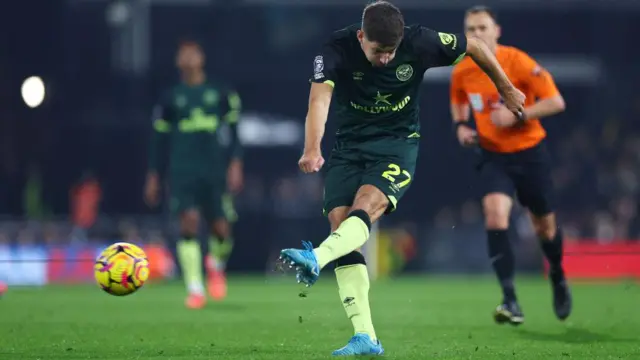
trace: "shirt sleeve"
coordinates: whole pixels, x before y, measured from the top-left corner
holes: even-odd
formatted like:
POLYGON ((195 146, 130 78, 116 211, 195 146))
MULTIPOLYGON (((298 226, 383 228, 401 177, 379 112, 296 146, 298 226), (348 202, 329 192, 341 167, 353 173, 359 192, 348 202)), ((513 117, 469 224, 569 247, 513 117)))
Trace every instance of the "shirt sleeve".
POLYGON ((462 77, 459 72, 454 70, 451 75, 450 90, 450 100, 451 104, 460 105, 464 105, 468 104, 468 98, 463 88, 463 83, 462 77))
POLYGON ((230 132, 230 157, 233 159, 242 159, 243 153, 242 144, 239 137, 238 126, 238 121, 239 123, 242 107, 242 103, 239 95, 236 91, 232 90, 226 93, 228 110, 224 117, 224 121, 228 124, 230 132))
POLYGON ((335 87, 339 69, 342 65, 343 61, 343 52, 335 41, 330 41, 324 45, 315 57, 313 61, 313 74, 310 80, 311 82, 320 83, 325 83, 335 87))
POLYGON ((519 52, 519 68, 518 70, 520 81, 526 85, 533 93, 537 99, 545 99, 554 97, 560 95, 559 91, 551 74, 545 69, 540 66, 537 62, 524 52, 519 52))
POLYGON ((410 40, 414 49, 416 50, 426 68, 433 67, 448 66, 456 64, 463 59, 466 52, 467 41, 465 35, 439 32, 421 26, 416 29, 410 40))
POLYGON ((166 133, 171 132, 174 119, 173 110, 169 100, 169 96, 165 94, 160 99, 154 107, 153 109, 152 116, 153 128, 155 132, 162 133, 166 133))
POLYGON ((226 99, 227 111, 223 117, 224 121, 230 124, 234 124, 239 121, 242 109, 242 102, 238 92, 234 91, 235 90, 231 90, 226 92, 226 99))
POLYGON ((173 120, 174 116, 173 115, 172 107, 169 103, 168 96, 163 96, 153 108, 152 117, 152 130, 149 147, 148 162, 149 171, 158 172, 163 164, 163 156, 167 146, 168 138, 167 134, 171 132, 174 125, 173 120))

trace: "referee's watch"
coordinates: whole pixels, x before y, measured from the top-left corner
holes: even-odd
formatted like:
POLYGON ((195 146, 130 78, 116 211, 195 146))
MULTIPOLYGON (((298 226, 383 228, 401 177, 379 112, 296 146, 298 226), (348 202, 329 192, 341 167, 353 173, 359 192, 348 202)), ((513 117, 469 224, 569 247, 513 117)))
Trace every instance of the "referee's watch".
POLYGON ((452 129, 455 135, 456 134, 457 136, 457 129, 461 126, 465 126, 470 128, 468 121, 454 121, 452 125, 452 129))
POLYGON ((526 122, 528 118, 525 111, 523 110, 524 111, 519 111, 515 114, 517 118, 519 123, 524 123, 526 122))

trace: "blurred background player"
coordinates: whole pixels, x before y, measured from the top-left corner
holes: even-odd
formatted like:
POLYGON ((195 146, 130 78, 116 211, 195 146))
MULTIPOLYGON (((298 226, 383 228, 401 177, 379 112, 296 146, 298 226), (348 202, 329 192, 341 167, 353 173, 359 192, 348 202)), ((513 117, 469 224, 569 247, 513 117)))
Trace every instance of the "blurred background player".
POLYGON ((238 94, 213 80, 207 78, 204 69, 205 56, 200 46, 196 42, 186 41, 179 46, 176 62, 181 74, 181 82, 162 96, 154 114, 152 146, 150 153, 149 168, 145 189, 145 197, 148 204, 154 206, 158 204, 161 186, 159 172, 162 149, 167 141, 169 146, 168 177, 171 211, 180 217, 180 238, 177 244, 177 253, 189 295, 185 304, 191 308, 202 308, 206 303, 202 270, 202 254, 198 234, 201 217, 208 223, 210 232, 209 247, 210 253, 206 263, 209 293, 215 299, 223 299, 226 295, 225 266, 233 245, 230 223, 234 220, 235 214, 228 191, 235 192, 241 190, 243 179, 241 145, 238 138, 237 129, 241 106, 238 94), (230 145, 224 147, 219 131, 224 125, 229 128, 230 145))
POLYGON ((384 352, 373 327, 368 299, 369 281, 365 260, 359 249, 368 239, 371 225, 384 215, 393 211, 411 183, 416 165, 420 135, 418 92, 422 83, 423 75, 428 68, 453 65, 465 56, 465 52, 481 63, 501 90, 511 111, 521 111, 525 96, 513 86, 489 49, 476 39, 467 40, 464 35, 439 33, 418 25, 405 27, 403 16, 399 9, 384 0, 369 4, 364 10, 361 24, 353 25, 334 33, 315 58, 306 124, 304 153, 299 161, 299 168, 306 173, 318 172, 325 163, 320 150, 330 105, 333 97, 338 116, 337 139, 328 164, 325 180, 324 211, 330 221, 332 234, 315 249, 310 243, 304 242, 304 250, 286 249, 281 252, 282 260, 298 267, 297 280, 310 286, 316 282, 323 267, 335 261, 335 273, 343 306, 353 325, 355 334, 346 346, 335 351, 333 355, 379 355, 384 352))
POLYGON ((466 11, 464 27, 467 36, 474 36, 483 40, 494 53, 513 83, 527 95, 523 119, 519 119, 503 105, 500 95, 490 80, 472 59, 465 59, 454 68, 451 83, 451 112, 459 142, 465 146, 473 146, 478 142, 481 150, 481 161, 478 166, 484 189, 483 204, 490 259, 503 291, 503 300, 494 313, 495 320, 500 323, 507 322, 518 325, 524 321, 524 316, 518 304, 514 284, 514 256, 508 236, 509 220, 515 194, 521 204, 529 210, 530 218, 544 254, 550 265, 550 276, 553 293, 553 305, 556 316, 560 319, 566 319, 571 311, 571 298, 562 267, 562 234, 556 222, 549 155, 544 142, 546 133, 539 119, 564 111, 565 103, 550 74, 525 53, 518 49, 498 44, 501 32, 494 13, 487 7, 477 6, 466 11), (477 132, 468 124, 470 107, 473 111, 477 132))

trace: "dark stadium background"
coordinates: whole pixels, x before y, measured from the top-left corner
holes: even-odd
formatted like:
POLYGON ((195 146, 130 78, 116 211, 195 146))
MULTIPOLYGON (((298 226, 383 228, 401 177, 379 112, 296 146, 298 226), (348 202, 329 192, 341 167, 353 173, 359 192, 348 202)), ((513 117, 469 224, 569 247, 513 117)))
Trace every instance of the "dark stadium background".
MULTIPOLYGON (((273 251, 304 239, 323 239, 328 227, 321 215, 321 178, 300 175, 296 167, 307 100, 308 81, 315 52, 331 31, 357 21, 364 1, 150 1, 152 6, 137 2, 53 1, 13 1, 3 5, 0 22, 3 43, 0 58, 0 240, 2 259, 15 261, 17 248, 26 252, 45 244, 64 249, 69 260, 93 253, 92 247, 118 240, 171 245, 171 230, 165 213, 147 209, 142 200, 152 106, 160 91, 178 79, 173 64, 176 44, 185 37, 200 41, 208 54, 208 74, 234 85, 241 94, 245 111, 246 188, 236 201, 241 220, 236 227, 237 248, 231 260, 231 270, 241 272, 268 272, 273 251), (85 235, 74 229, 69 191, 91 172, 100 183, 102 194, 98 219, 85 235), (41 76, 47 87, 47 97, 41 107, 29 110, 20 100, 20 83, 31 74, 41 76)), ((555 161, 554 176, 558 184, 560 216, 567 235, 575 242, 595 242, 604 253, 612 242, 628 255, 640 232, 636 206, 640 189, 640 98, 637 36, 640 32, 638 1, 619 1, 608 7, 592 1, 512 1, 483 1, 497 8, 504 33, 502 43, 515 45, 529 52, 554 74, 568 106, 565 114, 544 120, 555 161)), ((488 271, 474 169, 474 153, 458 147, 450 128, 447 75, 437 71, 425 83, 421 99, 423 136, 419 165, 410 193, 401 201, 398 212, 381 222, 381 251, 388 266, 381 273, 405 271, 463 273, 488 271)), ((419 22, 442 32, 461 31, 463 11, 472 1, 396 1, 404 9, 408 23, 419 22)), ((532 233, 519 209, 514 215, 512 229, 518 240, 519 267, 538 274, 543 266, 532 233)), ((595 257, 605 268, 624 260, 603 255, 595 257)), ((9 263, 0 265, 0 280, 12 273, 9 263)), ((638 269, 622 268, 621 275, 640 275, 638 269)), ((325 143, 331 143, 331 119, 325 143)), ((13 278, 14 284, 32 280, 13 278)))

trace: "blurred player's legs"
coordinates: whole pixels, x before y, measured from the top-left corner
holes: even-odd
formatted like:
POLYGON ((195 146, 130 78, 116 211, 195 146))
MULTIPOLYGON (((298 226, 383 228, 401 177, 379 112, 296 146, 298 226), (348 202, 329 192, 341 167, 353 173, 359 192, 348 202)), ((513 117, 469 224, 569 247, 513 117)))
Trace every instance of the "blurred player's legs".
POLYGON ((4 282, 0 281, 0 296, 4 295, 4 294, 8 289, 8 287, 4 282))
POLYGON ((214 219, 211 223, 209 243, 209 253, 206 263, 208 278, 208 290, 211 297, 217 300, 225 298, 227 293, 226 270, 226 265, 233 248, 232 225, 237 219, 237 215, 233 206, 233 200, 230 194, 223 191, 224 185, 215 186, 215 184, 211 187, 212 193, 211 197, 212 199, 211 204, 204 207, 208 217, 214 219))
POLYGON ((226 275, 225 273, 227 261, 232 249, 233 243, 230 233, 230 223, 225 219, 218 219, 213 222, 212 227, 212 234, 209 240, 209 246, 210 250, 207 258, 208 290, 211 297, 217 300, 223 299, 227 295, 226 275))
POLYGON ((173 174, 170 181, 171 186, 170 203, 172 214, 179 215, 180 237, 176 245, 178 261, 181 268, 188 295, 186 302, 187 307, 197 309, 204 307, 206 303, 202 266, 203 261, 201 248, 198 233, 201 217, 198 200, 201 194, 202 183, 198 177, 191 174, 173 174))
POLYGON ((190 308, 197 309, 204 307, 206 303, 206 298, 204 294, 204 286, 202 270, 202 253, 200 243, 197 236, 199 227, 200 217, 198 210, 192 208, 181 212, 180 221, 181 236, 177 244, 177 252, 178 258, 182 271, 188 294, 186 301, 186 306, 190 308))

